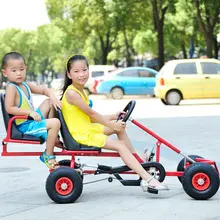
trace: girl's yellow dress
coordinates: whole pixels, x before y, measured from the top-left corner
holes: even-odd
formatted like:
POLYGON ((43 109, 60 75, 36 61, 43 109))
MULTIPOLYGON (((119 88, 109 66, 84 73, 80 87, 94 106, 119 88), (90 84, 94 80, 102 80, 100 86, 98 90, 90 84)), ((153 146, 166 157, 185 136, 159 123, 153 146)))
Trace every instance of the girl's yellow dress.
POLYGON ((92 123, 88 115, 87 115, 81 110, 76 106, 68 103, 66 99, 66 92, 71 89, 77 92, 85 102, 88 106, 89 104, 89 100, 87 95, 83 96, 83 94, 77 89, 72 85, 70 85, 65 92, 62 99, 62 112, 64 119, 69 131, 74 139, 79 143, 82 144, 89 146, 98 147, 102 147, 105 145, 107 137, 104 133, 104 126, 100 124, 96 123, 92 123))

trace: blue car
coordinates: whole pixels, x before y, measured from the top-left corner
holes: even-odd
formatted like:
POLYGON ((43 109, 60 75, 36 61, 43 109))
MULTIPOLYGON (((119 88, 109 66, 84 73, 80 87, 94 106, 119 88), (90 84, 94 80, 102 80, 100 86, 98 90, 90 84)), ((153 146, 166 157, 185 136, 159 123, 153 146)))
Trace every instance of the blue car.
POLYGON ((153 69, 149 68, 141 67, 127 67, 129 68, 120 69, 113 72, 101 82, 101 79, 99 84, 97 87, 97 92, 101 94, 104 94, 113 98, 114 99, 120 99, 125 95, 154 95, 154 88, 156 84, 156 75, 159 73, 153 69))

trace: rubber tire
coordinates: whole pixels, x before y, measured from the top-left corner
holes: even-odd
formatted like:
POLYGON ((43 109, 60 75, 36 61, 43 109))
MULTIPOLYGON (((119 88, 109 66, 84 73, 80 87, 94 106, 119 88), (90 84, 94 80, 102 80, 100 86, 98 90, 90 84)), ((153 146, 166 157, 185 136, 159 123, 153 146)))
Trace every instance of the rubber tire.
POLYGON ((166 96, 166 100, 168 105, 178 105, 182 99, 182 98, 181 94, 177 91, 173 90, 174 91, 169 91, 166 96), (169 100, 169 97, 171 93, 175 93, 178 97, 179 95, 179 100, 177 102, 173 103, 172 104, 169 100))
POLYGON ((122 99, 124 94, 123 90, 119 87, 116 87, 112 89, 110 93, 110 97, 114 99, 122 99), (121 96, 119 98, 115 98, 113 94, 115 90, 117 90, 121 92, 121 96))
POLYGON ((218 172, 215 169, 215 168, 210 165, 205 163, 197 162, 198 163, 191 164, 185 171, 183 175, 183 180, 182 182, 183 188, 188 195, 193 198, 197 200, 206 200, 210 198, 215 195, 219 188, 219 184, 220 184, 218 172), (195 174, 200 172, 204 173, 209 176, 210 180, 210 184, 209 188, 203 191, 199 191, 193 187, 192 183, 192 179, 195 174))
MULTIPOLYGON (((70 167, 71 161, 72 160, 65 159, 63 160, 62 160, 58 162, 60 166, 63 166, 70 167)), ((78 165, 75 161, 75 164, 74 169, 80 168, 79 167, 79 163, 78 165)), ((82 175, 78 172, 82 179, 83 180, 84 179, 84 175, 82 173, 82 175)))
MULTIPOLYGON (((179 163, 177 167, 177 171, 185 171, 184 166, 184 162, 185 158, 183 158, 179 163)), ((189 157, 194 160, 196 159, 194 158, 200 158, 205 159, 203 157, 196 155, 188 155, 188 157, 189 157)), ((180 183, 182 183, 182 176, 178 176, 177 178, 179 179, 180 183)), ((186 162, 190 162, 190 164, 192 163, 188 160, 186 160, 186 162)))
POLYGON ((161 99, 161 101, 164 105, 168 105, 168 103, 163 99, 161 99))
MULTIPOLYGON (((71 160, 67 159, 63 159, 65 160, 58 161, 59 165, 61 166, 65 166, 70 167, 71 160)), ((75 161, 75 165, 74 168, 79 168, 79 166, 75 161)))
MULTIPOLYGON (((155 162, 154 161, 155 165, 156 166, 151 166, 154 167, 158 168, 159 171, 161 175, 160 175, 158 180, 159 182, 163 182, 166 176, 166 172, 162 164, 155 162)), ((148 168, 143 168, 147 171, 150 169, 148 168)))
POLYGON ((48 195, 54 202, 62 204, 67 203, 72 203, 76 201, 80 196, 82 192, 83 188, 83 185, 82 180, 80 176, 77 171, 68 167, 61 167, 56 169, 51 173, 50 173, 46 181, 46 190, 48 195), (58 179, 64 177, 68 177, 72 182, 74 186, 73 190, 67 195, 64 196, 59 194, 56 190, 55 186, 58 179))

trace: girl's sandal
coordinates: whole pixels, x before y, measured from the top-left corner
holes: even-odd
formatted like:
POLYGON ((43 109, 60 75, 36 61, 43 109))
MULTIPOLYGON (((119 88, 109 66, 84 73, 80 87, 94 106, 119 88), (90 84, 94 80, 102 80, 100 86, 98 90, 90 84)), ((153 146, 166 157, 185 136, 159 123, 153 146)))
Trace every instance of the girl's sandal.
POLYGON ((56 159, 55 155, 47 155, 46 152, 46 150, 40 157, 40 159, 48 168, 53 170, 59 167, 59 163, 55 161, 55 157, 56 159))
POLYGON ((169 189, 166 184, 162 183, 159 184, 161 185, 153 186, 148 183, 154 178, 153 176, 147 180, 143 180, 143 178, 140 184, 141 187, 144 192, 157 193, 159 192, 157 191, 162 191, 169 190, 169 189))

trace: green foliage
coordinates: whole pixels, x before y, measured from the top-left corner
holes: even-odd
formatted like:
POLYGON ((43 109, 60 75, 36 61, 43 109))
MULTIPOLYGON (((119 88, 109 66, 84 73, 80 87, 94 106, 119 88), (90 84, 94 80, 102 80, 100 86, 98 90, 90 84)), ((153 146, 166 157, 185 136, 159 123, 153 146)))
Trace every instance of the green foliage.
MULTIPOLYGON (((54 72, 64 72, 66 59, 74 53, 81 53, 85 54, 91 64, 111 63, 115 59, 121 60, 125 58, 132 60, 133 57, 139 54, 150 53, 155 57, 158 56, 158 44, 157 31, 153 11, 153 2, 157 5, 159 18, 161 19, 163 10, 167 9, 164 19, 163 29, 164 51, 167 57, 175 55, 185 49, 188 55, 190 44, 190 40, 193 39, 198 50, 204 50, 206 47, 205 37, 201 30, 198 20, 198 12, 194 4, 199 0, 94 0, 46 0, 46 5, 51 24, 39 26, 36 31, 26 31, 15 28, 0 30, 0 55, 2 56, 6 53, 12 51, 17 51, 23 54, 29 67, 29 72, 33 72, 36 74, 42 74, 47 70, 54 72)), ((199 5, 200 14, 203 22, 206 28, 213 27, 212 34, 215 39, 220 30, 220 1, 212 0, 200 0, 199 5)))

